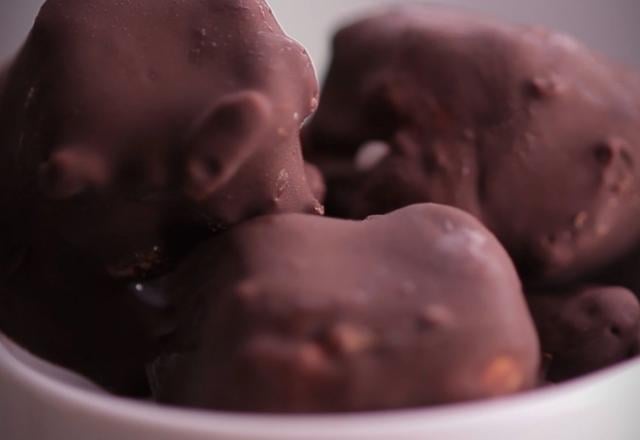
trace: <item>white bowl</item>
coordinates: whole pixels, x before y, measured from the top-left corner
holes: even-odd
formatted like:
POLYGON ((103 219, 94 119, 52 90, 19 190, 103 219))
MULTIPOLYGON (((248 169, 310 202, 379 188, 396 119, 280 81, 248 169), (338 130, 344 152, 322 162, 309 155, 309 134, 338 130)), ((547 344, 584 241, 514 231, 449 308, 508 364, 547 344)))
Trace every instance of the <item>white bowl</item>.
POLYGON ((107 395, 86 380, 34 357, 0 334, 0 439, 5 440, 329 440, 534 440, 636 440, 640 439, 640 415, 636 414, 640 405, 640 361, 632 361, 586 378, 509 398, 430 409, 373 413, 357 415, 307 416, 259 416, 177 409, 107 395))

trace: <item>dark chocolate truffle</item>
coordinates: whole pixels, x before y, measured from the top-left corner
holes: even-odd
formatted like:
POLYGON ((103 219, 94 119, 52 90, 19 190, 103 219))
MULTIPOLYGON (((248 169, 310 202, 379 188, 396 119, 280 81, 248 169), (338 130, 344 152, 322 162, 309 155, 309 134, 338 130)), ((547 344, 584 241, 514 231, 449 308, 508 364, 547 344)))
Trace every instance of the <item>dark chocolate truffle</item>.
POLYGON ((310 160, 318 164, 326 175, 329 187, 328 214, 355 219, 387 212, 412 203, 435 202, 460 207, 481 219, 506 247, 527 282, 558 284, 578 279, 629 250, 640 238, 640 178, 640 76, 590 51, 570 37, 537 28, 506 25, 476 15, 422 5, 406 5, 382 10, 341 30, 334 39, 334 59, 323 90, 319 110, 304 133, 310 160))
POLYGON ((640 305, 634 295, 624 288, 612 287, 586 287, 564 292, 551 292, 529 295, 528 299, 531 311, 538 330, 542 349, 548 362, 546 376, 549 381, 555 382, 569 379, 607 367, 635 356, 639 353, 640 327, 640 305))
MULTIPOLYGON (((240 411, 275 412, 331 412, 376 410, 448 403, 515 393, 533 385, 538 372, 539 346, 513 264, 495 238, 471 216, 457 209, 433 205, 419 205, 361 222, 294 214, 266 217, 247 222, 205 244, 173 279, 173 288, 182 296, 193 298, 190 309, 197 311, 196 350, 174 358, 159 392, 161 400, 174 404, 240 411)), ((192 313, 185 331, 194 332, 192 313)))
POLYGON ((315 212, 321 208, 307 185, 299 140, 299 127, 317 104, 317 85, 313 68, 305 49, 285 35, 263 0, 129 0, 125 6, 111 0, 48 0, 42 9, 24 47, 10 67, 0 109, 0 191, 1 226, 4 259, 13 258, 17 248, 32 246, 31 237, 46 219, 52 241, 61 240, 73 246, 79 254, 114 269, 115 274, 135 272, 154 247, 167 254, 184 245, 186 235, 200 237, 202 230, 217 230, 260 214, 287 212, 315 212))

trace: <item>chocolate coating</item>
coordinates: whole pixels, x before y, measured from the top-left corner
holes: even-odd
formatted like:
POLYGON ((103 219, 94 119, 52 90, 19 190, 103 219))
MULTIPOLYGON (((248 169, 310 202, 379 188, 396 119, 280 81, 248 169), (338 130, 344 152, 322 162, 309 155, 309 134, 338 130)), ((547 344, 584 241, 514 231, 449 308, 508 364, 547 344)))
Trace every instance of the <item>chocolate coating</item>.
POLYGON ((418 205, 362 222, 339 220, 296 214, 266 217, 250 221, 208 242, 181 269, 172 282, 179 295, 194 298, 190 309, 198 312, 186 324, 187 333, 196 334, 195 350, 174 359, 159 394, 164 403, 240 411, 275 412, 328 412, 373 410, 438 404, 503 395, 531 387, 537 374, 540 347, 522 294, 520 283, 510 259, 494 237, 472 217, 454 208, 431 205, 418 205))
POLYGON ((527 299, 539 334, 542 349, 548 359, 547 379, 553 382, 566 380, 610 366, 635 356, 639 353, 640 331, 640 305, 634 295, 626 289, 617 287, 584 287, 568 291, 528 295, 527 299))
POLYGON ((494 232, 512 256, 527 283, 558 284, 578 279, 627 252, 640 238, 640 178, 640 77, 586 48, 568 36, 536 28, 512 26, 467 13, 419 5, 385 8, 341 30, 334 39, 334 60, 325 83, 318 112, 309 125, 304 136, 311 161, 318 164, 329 181, 328 214, 352 218, 384 213, 412 203, 433 202, 457 206, 477 216, 494 232))
POLYGON ((4 259, 14 259, 46 217, 53 247, 57 240, 66 242, 78 253, 107 267, 139 265, 138 256, 158 247, 162 253, 179 253, 184 242, 199 239, 210 230, 217 230, 262 213, 309 212, 320 209, 307 184, 299 144, 299 127, 317 104, 317 84, 311 63, 303 48, 284 34, 264 0, 128 1, 126 7, 109 0, 47 0, 23 48, 10 68, 0 108, 0 207, 4 214, 0 230, 7 245, 4 259))

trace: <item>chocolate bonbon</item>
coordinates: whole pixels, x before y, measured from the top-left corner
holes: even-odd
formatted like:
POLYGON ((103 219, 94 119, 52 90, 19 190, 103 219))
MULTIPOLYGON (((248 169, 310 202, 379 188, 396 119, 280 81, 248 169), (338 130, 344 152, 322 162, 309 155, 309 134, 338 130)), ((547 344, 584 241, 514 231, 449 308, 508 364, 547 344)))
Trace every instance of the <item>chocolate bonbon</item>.
POLYGON ((186 324, 196 350, 182 354, 166 375, 160 400, 183 405, 242 411, 277 412, 325 412, 374 410, 446 403, 497 396, 530 388, 536 381, 539 355, 537 338, 514 267, 502 247, 475 219, 459 210, 433 205, 418 205, 385 216, 357 222, 294 214, 260 218, 237 227, 202 246, 177 274, 173 284, 180 294, 190 296, 201 325, 194 333, 193 318, 186 324))
POLYGON ((317 103, 317 84, 311 63, 303 47, 285 35, 263 0, 131 1, 124 6, 109 0, 48 0, 43 7, 26 42, 9 69, 5 93, 0 104, 0 209, 10 214, 2 220, 2 239, 14 242, 10 248, 27 245, 32 231, 45 219, 55 233, 51 238, 72 244, 79 253, 121 274, 126 265, 139 267, 154 248, 171 260, 189 235, 197 241, 209 230, 218 230, 259 214, 286 212, 313 212, 321 209, 307 185, 299 143, 299 127, 317 103))
POLYGON ((513 257, 526 282, 558 286, 582 278, 629 251, 640 240, 638 163, 640 159, 640 76, 595 53, 568 36, 538 28, 504 24, 470 13, 421 5, 407 5, 381 9, 339 31, 334 41, 334 59, 321 96, 319 110, 304 133, 309 156, 325 173, 329 184, 328 214, 358 219, 420 202, 436 202, 460 207, 477 216, 495 233, 513 257))

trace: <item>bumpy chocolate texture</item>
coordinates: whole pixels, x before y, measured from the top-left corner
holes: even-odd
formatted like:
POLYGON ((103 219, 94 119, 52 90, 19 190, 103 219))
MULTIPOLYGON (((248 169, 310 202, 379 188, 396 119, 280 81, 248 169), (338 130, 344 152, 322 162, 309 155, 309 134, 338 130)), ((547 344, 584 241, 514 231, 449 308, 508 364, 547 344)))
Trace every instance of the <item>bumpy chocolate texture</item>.
POLYGON ((506 246, 527 282, 559 283, 572 281, 626 252, 640 237, 640 181, 637 174, 640 161, 640 77, 595 54, 569 37, 537 28, 510 26, 470 14, 418 5, 387 8, 341 30, 334 39, 335 56, 322 95, 319 110, 305 131, 305 149, 328 177, 328 214, 353 218, 382 213, 413 203, 434 202, 458 206, 480 218, 506 246))
POLYGON ((321 210, 306 181, 299 143, 299 127, 317 104, 317 84, 311 63, 303 48, 284 34, 263 0, 132 0, 123 5, 111 0, 50 0, 43 6, 28 40, 10 68, 0 106, 0 204, 3 214, 1 229, 5 259, 14 258, 45 219, 54 233, 49 239, 72 243, 80 254, 118 269, 130 267, 153 249, 170 253, 191 235, 199 236, 201 229, 219 229, 260 214, 287 212, 310 212, 321 210))
POLYGON ((179 292, 190 292, 203 323, 195 352, 182 357, 165 380, 160 400, 177 404, 241 411, 278 412, 356 411, 416 406, 468 400, 512 393, 532 386, 538 371, 539 345, 514 266, 495 238, 469 215, 457 209, 432 205, 417 205, 380 217, 358 222, 295 214, 267 217, 245 223, 202 247, 173 280, 179 292))
POLYGON ((143 375, 144 362, 155 356, 156 329, 146 329, 146 321, 155 321, 155 313, 134 297, 130 282, 158 277, 197 241, 226 226, 265 213, 321 211, 307 183, 299 142, 299 127, 317 103, 317 85, 311 62, 302 47, 284 35, 266 4, 260 0, 131 0, 123 4, 109 0, 49 0, 43 7, 26 42, 9 67, 0 96, 0 287, 7 292, 0 299, 0 328, 41 356, 82 372, 113 390, 129 389, 130 377, 143 375))
POLYGON ((551 292, 529 295, 528 299, 531 311, 539 333, 542 349, 547 359, 547 379, 554 382, 568 379, 604 368, 638 355, 640 336, 640 306, 635 296, 629 291, 623 288, 611 287, 586 287, 564 292, 551 292))

